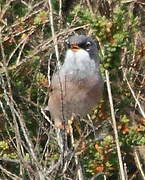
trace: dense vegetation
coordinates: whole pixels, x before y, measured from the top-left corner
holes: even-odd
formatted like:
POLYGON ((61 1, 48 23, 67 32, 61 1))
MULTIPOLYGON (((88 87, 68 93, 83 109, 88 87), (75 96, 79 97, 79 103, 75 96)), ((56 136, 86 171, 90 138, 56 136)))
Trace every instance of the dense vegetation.
POLYGON ((77 179, 76 155, 78 159, 84 179, 119 179, 120 175, 120 166, 123 166, 125 179, 136 180, 145 179, 145 110, 145 15, 144 11, 145 5, 143 1, 103 0, 85 0, 81 1, 57 0, 0 0, 0 179, 77 179), (60 150, 57 141, 56 131, 49 114, 43 110, 47 104, 49 96, 49 86, 51 77, 57 66, 63 62, 66 49, 65 43, 68 37, 74 33, 83 34, 87 34, 97 41, 101 59, 101 70, 106 84, 106 72, 109 72, 109 76, 114 106, 113 105, 117 127, 123 164, 118 161, 118 153, 114 136, 114 128, 110 111, 110 106, 108 98, 108 91, 105 83, 104 94, 100 103, 89 116, 73 124, 73 133, 74 143, 66 160, 66 169, 60 165, 60 150))

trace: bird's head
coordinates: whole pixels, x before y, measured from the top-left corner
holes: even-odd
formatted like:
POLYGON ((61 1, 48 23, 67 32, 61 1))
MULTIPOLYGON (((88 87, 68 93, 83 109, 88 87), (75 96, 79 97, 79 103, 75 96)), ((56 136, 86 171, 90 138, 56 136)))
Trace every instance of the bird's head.
POLYGON ((77 52, 81 49, 82 49, 88 52, 89 56, 92 58, 96 57, 97 51, 97 46, 95 42, 89 37, 84 35, 73 35, 75 36, 71 36, 69 40, 67 42, 68 48, 72 50, 73 52, 77 52))

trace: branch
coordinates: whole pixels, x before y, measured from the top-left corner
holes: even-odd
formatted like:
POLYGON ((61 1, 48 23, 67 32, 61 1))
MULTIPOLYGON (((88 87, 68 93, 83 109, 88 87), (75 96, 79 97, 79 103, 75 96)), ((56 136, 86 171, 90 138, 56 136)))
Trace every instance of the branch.
POLYGON ((135 148, 134 152, 137 165, 138 168, 140 172, 143 179, 144 180, 145 180, 145 173, 143 171, 141 163, 139 159, 138 153, 135 148))
POLYGON ((112 97, 111 88, 109 78, 109 74, 107 70, 105 72, 106 78, 107 88, 108 94, 110 105, 112 119, 113 127, 115 138, 116 145, 117 149, 118 159, 119 160, 120 172, 121 180, 125 180, 126 179, 124 170, 123 165, 123 163, 121 153, 119 140, 117 128, 116 122, 114 109, 112 97))
MULTIPOLYGON (((83 180, 84 178, 83 177, 82 168, 79 161, 78 155, 75 153, 77 152, 75 152, 74 156, 77 169, 78 179, 79 180, 83 180)), ((72 122, 74 117, 72 115, 72 117, 71 121, 70 119, 68 123, 70 132, 71 142, 73 148, 75 149, 75 145, 73 133, 72 122)))
POLYGON ((13 180, 21 180, 21 178, 12 173, 4 168, 0 165, 0 168, 3 173, 4 173, 13 180))
POLYGON ((48 0, 49 7, 50 11, 49 15, 51 28, 52 36, 54 44, 56 57, 57 59, 58 67, 60 67, 59 56, 58 45, 57 38, 55 34, 54 26, 53 13, 52 5, 51 0, 48 0))
POLYGON ((126 72, 125 74, 124 70, 122 70, 123 72, 124 77, 131 92, 133 97, 134 97, 135 100, 137 105, 138 105, 140 111, 143 117, 144 119, 145 117, 145 113, 142 107, 141 106, 141 105, 136 96, 128 80, 126 76, 126 72))

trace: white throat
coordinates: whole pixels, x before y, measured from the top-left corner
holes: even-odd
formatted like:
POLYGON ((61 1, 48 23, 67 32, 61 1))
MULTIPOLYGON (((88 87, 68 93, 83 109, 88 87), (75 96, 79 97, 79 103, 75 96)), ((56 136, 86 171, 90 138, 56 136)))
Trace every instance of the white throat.
POLYGON ((60 73, 63 75, 78 75, 76 76, 80 75, 83 78, 87 76, 91 75, 98 72, 98 69, 97 69, 95 61, 91 59, 88 52, 82 49, 79 50, 75 52, 71 50, 67 50, 65 60, 63 65, 60 70, 60 73))

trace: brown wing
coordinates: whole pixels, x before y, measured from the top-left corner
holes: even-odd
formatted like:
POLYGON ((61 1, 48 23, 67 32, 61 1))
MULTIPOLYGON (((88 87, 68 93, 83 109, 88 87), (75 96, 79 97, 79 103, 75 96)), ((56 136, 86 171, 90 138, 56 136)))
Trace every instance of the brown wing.
POLYGON ((70 81, 70 78, 66 78, 61 81, 57 79, 57 78, 53 80, 52 85, 52 91, 50 94, 50 96, 48 104, 50 112, 57 126, 61 125, 62 121, 65 118, 67 121, 70 117, 71 119, 72 113, 73 113, 77 115, 83 116, 90 112, 90 111, 98 102, 102 93, 103 83, 103 82, 100 77, 96 76, 93 76, 88 78, 79 80, 71 79, 70 81))

